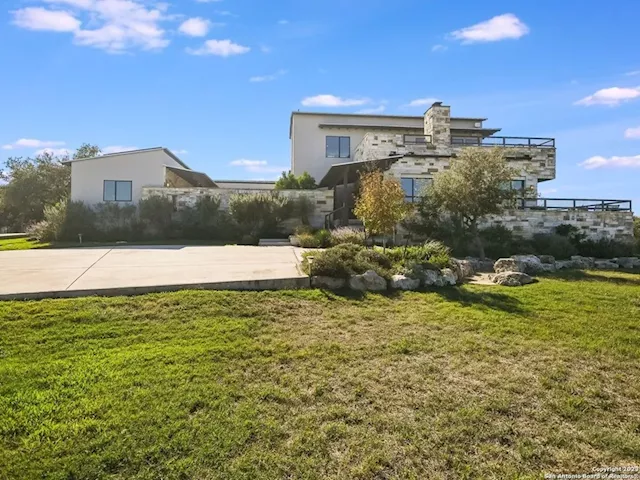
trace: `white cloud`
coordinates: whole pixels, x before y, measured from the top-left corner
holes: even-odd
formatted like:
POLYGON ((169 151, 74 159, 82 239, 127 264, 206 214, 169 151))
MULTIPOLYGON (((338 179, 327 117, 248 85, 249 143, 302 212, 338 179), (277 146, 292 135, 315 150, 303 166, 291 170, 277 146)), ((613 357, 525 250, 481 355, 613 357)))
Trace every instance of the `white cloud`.
POLYGON ((619 87, 612 87, 599 90, 592 95, 590 95, 576 102, 575 105, 591 106, 592 105, 601 105, 616 106, 624 102, 640 98, 640 87, 631 88, 619 87))
POLYGON ((640 139, 640 126, 632 128, 627 128, 624 133, 624 137, 628 139, 640 139))
POLYGON ((242 167, 245 171, 250 172, 278 173, 287 170, 287 167, 274 166, 270 166, 266 160, 236 159, 229 163, 230 166, 238 167, 242 167))
POLYGON ((448 47, 444 45, 440 44, 437 44, 432 46, 431 51, 434 52, 443 51, 447 50, 448 47))
POLYGON ((315 96, 304 98, 301 102, 303 106, 332 107, 343 107, 364 105, 371 102, 368 98, 354 99, 343 99, 343 98, 328 94, 322 94, 315 96))
POLYGON ((103 155, 104 154, 109 154, 125 152, 138 150, 140 148, 133 146, 126 146, 115 145, 111 146, 108 146, 104 148, 101 149, 103 155))
POLYGON ((508 39, 517 39, 529 33, 529 27, 525 24, 513 14, 508 13, 496 16, 486 21, 452 32, 451 37, 462 42, 464 44, 498 41, 508 39))
POLYGON ((185 20, 179 27, 179 32, 185 35, 196 37, 203 37, 209 32, 211 21, 198 17, 185 20))
POLYGON ((73 33, 74 44, 102 49, 110 53, 123 53, 132 49, 153 50, 165 48, 170 43, 160 23, 167 21, 174 20, 177 16, 166 15, 167 4, 158 3, 153 6, 148 6, 145 0, 39 0, 44 3, 53 5, 54 10, 37 7, 29 7, 12 12, 14 16, 14 23, 23 28, 73 33), (72 11, 56 10, 60 5, 72 11), (88 25, 92 28, 81 28, 88 25))
POLYGON ((39 30, 59 32, 74 32, 80 30, 81 22, 70 13, 65 11, 54 11, 39 7, 29 7, 12 12, 14 15, 13 23, 19 27, 31 30, 39 30))
POLYGON ((64 157, 68 156, 72 153, 69 149, 63 148, 55 149, 57 148, 46 148, 35 151, 35 155, 38 156, 46 154, 59 157, 64 157))
POLYGON ((588 169, 595 169, 605 167, 623 167, 640 168, 640 154, 635 156, 617 156, 607 157, 597 156, 591 157, 583 162, 578 165, 588 169))
POLYGON ((40 149, 44 148, 59 147, 65 145, 65 142, 61 141, 46 141, 35 139, 27 139, 23 138, 16 141, 10 144, 6 144, 1 147, 5 150, 10 150, 28 148, 36 148, 40 149))
POLYGON ((276 72, 276 73, 268 75, 258 76, 251 77, 249 80, 251 82, 264 82, 273 81, 282 76, 286 74, 288 72, 285 70, 281 69, 276 72))
POLYGON ((212 55, 226 57, 236 55, 244 54, 250 51, 249 47, 244 46, 234 43, 230 40, 226 39, 227 40, 207 40, 202 47, 195 49, 188 48, 187 53, 194 55, 212 55))
POLYGON ((433 97, 425 97, 427 98, 422 98, 411 100, 407 106, 412 107, 419 107, 430 106, 434 103, 439 101, 437 98, 433 97))
POLYGON ((370 115, 377 114, 382 114, 385 110, 386 109, 385 105, 380 105, 377 107, 369 108, 360 110, 355 113, 360 114, 372 114, 370 115))

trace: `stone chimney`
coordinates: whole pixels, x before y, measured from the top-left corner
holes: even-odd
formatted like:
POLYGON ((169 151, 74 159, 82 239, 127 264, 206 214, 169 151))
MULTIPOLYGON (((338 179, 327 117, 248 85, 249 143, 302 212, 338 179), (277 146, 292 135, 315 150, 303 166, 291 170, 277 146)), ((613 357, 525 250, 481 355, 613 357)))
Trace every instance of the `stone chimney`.
POLYGON ((441 102, 436 102, 424 113, 424 135, 431 135, 431 140, 434 145, 447 148, 451 145, 450 122, 450 106, 443 106, 441 102))

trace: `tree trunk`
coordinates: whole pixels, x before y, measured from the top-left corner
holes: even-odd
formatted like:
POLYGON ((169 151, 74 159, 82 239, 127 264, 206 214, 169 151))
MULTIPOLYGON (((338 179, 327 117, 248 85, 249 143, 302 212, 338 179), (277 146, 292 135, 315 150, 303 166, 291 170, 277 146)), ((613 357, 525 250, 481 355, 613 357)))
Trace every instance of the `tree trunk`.
POLYGON ((481 239, 478 229, 477 224, 477 220, 475 219, 470 222, 470 230, 472 234, 474 243, 475 243, 477 249, 478 255, 481 260, 485 260, 485 252, 484 245, 481 239))

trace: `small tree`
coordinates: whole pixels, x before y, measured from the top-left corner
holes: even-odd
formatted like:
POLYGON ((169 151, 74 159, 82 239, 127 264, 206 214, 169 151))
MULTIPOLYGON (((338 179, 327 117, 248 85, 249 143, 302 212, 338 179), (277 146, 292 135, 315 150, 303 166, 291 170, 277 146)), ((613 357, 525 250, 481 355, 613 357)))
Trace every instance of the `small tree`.
POLYGON ((315 180, 308 172, 304 172, 299 176, 296 177, 291 171, 287 172, 283 172, 280 178, 276 181, 275 190, 285 190, 290 189, 294 190, 301 189, 313 189, 317 188, 315 180))
POLYGON ((478 222, 483 216, 502 213, 508 201, 514 198, 515 192, 509 188, 510 181, 518 173, 508 166, 502 149, 467 148, 461 151, 458 157, 451 162, 451 168, 447 171, 441 173, 434 178, 434 182, 427 192, 431 205, 439 211, 461 219, 463 227, 467 230, 477 248, 481 259, 485 256, 484 248, 478 230, 478 222))
POLYGON ((74 159, 80 159, 91 158, 101 155, 101 149, 96 145, 89 144, 84 142, 76 151, 73 156, 74 159))
POLYGON ((368 232, 373 235, 389 235, 393 233, 397 224, 405 218, 409 211, 409 206, 405 201, 405 194, 399 181, 392 178, 385 178, 381 171, 372 171, 361 175, 359 194, 355 203, 354 213, 363 223, 368 232))

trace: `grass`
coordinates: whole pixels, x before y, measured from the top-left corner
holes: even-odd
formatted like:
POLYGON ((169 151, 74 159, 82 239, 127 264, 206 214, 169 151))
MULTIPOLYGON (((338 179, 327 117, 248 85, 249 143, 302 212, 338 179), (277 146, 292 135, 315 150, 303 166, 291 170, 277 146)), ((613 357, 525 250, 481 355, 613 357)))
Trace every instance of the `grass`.
POLYGON ((190 291, 146 296, 0 303, 0 478, 113 479, 193 478, 198 479, 400 479, 540 479, 545 472, 570 473, 590 472, 593 467, 639 464, 640 454, 640 275, 588 272, 579 276, 559 274, 523 288, 472 286, 430 292, 350 297, 314 290, 294 292, 220 292, 190 291))
MULTIPOLYGON (((42 248, 70 248, 93 247, 108 247, 122 245, 116 242, 85 242, 81 244, 74 242, 40 242, 25 238, 18 238, 16 239, 0 239, 0 251, 37 249, 42 248)), ((190 240, 178 239, 176 240, 157 240, 130 242, 126 242, 127 245, 205 245, 209 246, 214 245, 229 245, 230 242, 207 240, 198 241, 190 240)))

